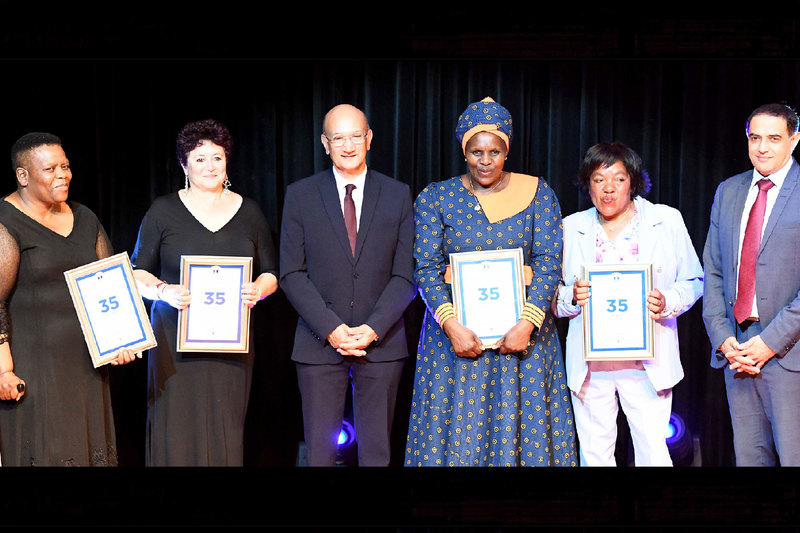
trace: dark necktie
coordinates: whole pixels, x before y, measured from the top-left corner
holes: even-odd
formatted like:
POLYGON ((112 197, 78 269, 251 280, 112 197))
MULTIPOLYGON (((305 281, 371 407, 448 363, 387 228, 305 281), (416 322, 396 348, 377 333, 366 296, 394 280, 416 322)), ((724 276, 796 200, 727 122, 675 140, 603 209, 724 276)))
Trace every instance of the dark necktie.
POLYGON ((758 182, 759 192, 750 212, 742 245, 738 280, 737 297, 734 307, 734 316, 737 323, 741 323, 751 315, 755 289, 756 259, 759 253, 767 196, 767 192, 774 184, 768 179, 763 179, 758 182))
POLYGON ((355 205, 352 196, 352 192, 355 187, 352 183, 345 186, 346 194, 344 201, 344 218, 353 255, 355 254, 356 241, 357 235, 357 226, 355 210, 355 205))

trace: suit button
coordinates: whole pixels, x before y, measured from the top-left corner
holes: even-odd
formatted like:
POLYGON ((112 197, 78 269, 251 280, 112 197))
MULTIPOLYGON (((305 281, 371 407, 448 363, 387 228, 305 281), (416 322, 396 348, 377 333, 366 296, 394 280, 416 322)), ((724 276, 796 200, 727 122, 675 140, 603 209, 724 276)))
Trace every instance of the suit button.
POLYGON ((352 301, 351 300, 350 305, 351 308, 354 307, 354 301, 352 301))
POLYGON ((356 271, 353 275, 354 279, 358 279, 359 275, 356 271))

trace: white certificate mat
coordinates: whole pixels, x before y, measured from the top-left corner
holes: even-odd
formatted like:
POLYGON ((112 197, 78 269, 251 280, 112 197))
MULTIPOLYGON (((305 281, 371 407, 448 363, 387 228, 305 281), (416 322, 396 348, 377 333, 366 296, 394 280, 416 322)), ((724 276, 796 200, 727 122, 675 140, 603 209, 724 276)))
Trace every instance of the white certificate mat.
POLYGON ((178 351, 205 351, 245 353, 249 348, 249 308, 242 302, 241 293, 242 284, 250 281, 252 273, 252 257, 202 256, 181 256, 181 284, 189 290, 192 296, 191 305, 185 310, 179 311, 178 344, 178 351))
POLYGON ((64 273, 89 351, 95 368, 115 360, 120 349, 127 349, 138 352, 157 346, 141 297, 136 287, 127 253, 124 252, 68 271, 64 273))
POLYGON ((454 253, 450 255, 453 305, 457 320, 475 333, 486 347, 492 346, 500 339, 519 321, 525 301, 525 293, 522 248, 515 249, 454 253))
POLYGON ((646 304, 647 295, 652 289, 652 266, 648 263, 624 264, 601 264, 583 264, 584 279, 590 282, 590 298, 583 311, 585 349, 584 354, 586 360, 637 360, 654 358, 652 324, 653 322, 646 304))

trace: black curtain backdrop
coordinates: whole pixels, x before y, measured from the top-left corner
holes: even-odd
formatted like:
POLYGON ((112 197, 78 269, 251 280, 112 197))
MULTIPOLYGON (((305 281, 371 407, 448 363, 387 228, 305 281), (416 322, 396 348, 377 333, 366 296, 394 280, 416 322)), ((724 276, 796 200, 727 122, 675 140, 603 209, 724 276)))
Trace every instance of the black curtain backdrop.
MULTIPOLYGON (((680 209, 698 254, 702 252, 715 188, 724 178, 750 168, 743 125, 753 107, 777 100, 800 106, 800 1, 781 1, 762 6, 675 1, 649 5, 621 0, 611 3, 444 4, 364 5, 138 3, 99 5, 4 4, 0 21, 0 147, 31 131, 49 131, 61 136, 74 173, 70 197, 96 211, 118 251, 133 251, 141 218, 154 198, 182 187, 183 175, 173 152, 176 134, 186 122, 212 117, 227 124, 236 142, 228 168, 234 190, 258 201, 278 240, 285 186, 330 165, 319 140, 323 113, 338 103, 352 103, 366 111, 375 136, 367 164, 408 184, 416 195, 426 184, 464 172, 464 161, 453 132, 458 114, 471 102, 490 96, 511 110, 516 128, 506 168, 546 178, 557 193, 564 217, 590 206, 573 184, 583 151, 597 141, 621 140, 640 153, 654 185, 648 198, 680 209)), ((439 531, 457 526, 583 526, 787 525, 800 523, 800 503, 793 469, 774 470, 725 468, 734 464, 730 423, 722 375, 709 367, 710 348, 701 318, 701 301, 679 319, 681 356, 686 376, 675 388, 673 407, 700 442, 703 468, 647 469, 401 469, 418 333, 425 310, 418 297, 406 311, 409 351, 393 426, 394 468, 296 469, 302 430, 299 395, 290 354, 296 315, 280 290, 254 308, 257 359, 246 429, 245 469, 144 469, 146 361, 110 369, 121 463, 129 469, 3 469, 3 525, 303 525, 313 527, 338 524, 354 528, 439 531)), ((622 415, 616 458, 624 466, 632 453, 622 415)), ((16 188, 11 169, 7 166, 0 196, 16 188)))
MULTIPOLYGON (((57 76, 64 83, 31 85, 21 91, 6 83, 0 143, 8 147, 26 131, 44 130, 61 136, 74 173, 71 198, 92 207, 105 226, 117 251, 133 252, 140 220, 155 197, 181 188, 183 176, 174 153, 175 134, 186 121, 216 118, 230 127, 236 144, 228 167, 234 190, 259 202, 278 239, 284 190, 288 184, 330 165, 319 140, 323 115, 331 106, 347 101, 365 110, 375 135, 367 164, 408 184, 416 195, 426 184, 464 172, 464 162, 453 132, 457 117, 467 104, 489 95, 509 109, 514 118, 514 136, 506 168, 544 177, 558 194, 563 217, 590 206, 573 184, 583 150, 598 141, 621 140, 639 152, 654 183, 648 199, 680 209, 697 252, 702 255, 714 190, 725 177, 750 168, 743 125, 750 111, 764 102, 786 101, 792 104, 800 97, 800 62, 779 60, 612 60, 542 59, 399 60, 213 59, 170 60, 105 59, 5 61, 5 70, 24 80, 57 76)), ((289 360, 296 315, 280 291, 257 306, 253 317, 258 355, 247 428, 247 464, 275 466, 295 464, 302 428, 293 366, 289 360)), ((681 356, 687 377, 674 388, 674 408, 700 440, 703 466, 733 465, 730 424, 721 372, 709 368, 710 347, 703 327, 700 301, 679 320, 681 356)), ((145 361, 112 370, 120 450, 124 464, 141 465, 144 457, 145 361)), ((413 368, 411 359, 399 395, 395 429, 395 464, 402 464, 413 368)), ((418 297, 406 313, 412 356, 424 309, 418 297)), ((14 177, 8 168, 5 193, 13 191, 14 177)))

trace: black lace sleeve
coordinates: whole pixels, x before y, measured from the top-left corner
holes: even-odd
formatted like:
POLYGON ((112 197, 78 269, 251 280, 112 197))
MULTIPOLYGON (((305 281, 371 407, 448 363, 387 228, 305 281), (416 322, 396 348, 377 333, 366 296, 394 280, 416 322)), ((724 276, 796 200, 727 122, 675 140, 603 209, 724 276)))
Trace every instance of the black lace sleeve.
POLYGON ((96 252, 98 259, 103 259, 112 255, 113 255, 113 248, 111 243, 102 225, 97 224, 99 227, 96 242, 96 252))
POLYGON ((5 303, 0 303, 0 344, 4 344, 8 339, 8 318, 7 309, 5 303))
POLYGON ((10 294, 16 282, 19 267, 20 255, 19 248, 16 240, 12 237, 4 226, 0 223, 0 345, 8 340, 9 326, 7 303, 10 294))

